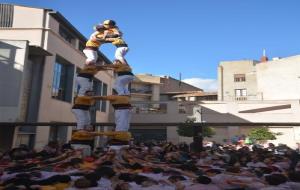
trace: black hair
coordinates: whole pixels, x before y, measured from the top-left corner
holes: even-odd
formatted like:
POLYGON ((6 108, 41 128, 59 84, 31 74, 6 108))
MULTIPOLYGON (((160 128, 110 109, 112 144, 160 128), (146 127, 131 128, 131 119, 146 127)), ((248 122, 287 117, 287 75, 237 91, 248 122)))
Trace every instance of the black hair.
POLYGON ((87 179, 91 181, 97 181, 101 179, 101 173, 96 172, 92 172, 87 174, 86 174, 83 176, 87 179))
POLYGON ((288 178, 291 180, 289 181, 296 182, 300 182, 300 171, 292 171, 288 173, 288 178))
POLYGON ((160 168, 152 168, 153 173, 157 174, 158 173, 162 173, 164 170, 160 168))
POLYGON ((129 173, 121 173, 118 178, 121 180, 125 181, 126 182, 132 182, 134 177, 134 175, 129 173))
POLYGON ((282 174, 273 174, 265 176, 265 181, 267 181, 269 185, 279 185, 283 183, 287 182, 287 178, 282 174))
POLYGON ((205 176, 200 176, 196 179, 198 183, 203 184, 207 184, 211 183, 211 179, 209 177, 205 176))
POLYGON ((94 171, 96 172, 100 175, 102 176, 100 177, 105 177, 110 178, 114 176, 116 174, 112 168, 107 166, 102 166, 98 168, 94 171))
POLYGON ((91 181, 85 178, 81 178, 77 179, 74 183, 74 185, 76 188, 80 188, 84 189, 90 187, 96 187, 98 185, 97 182, 98 181, 91 181))
POLYGON ((180 175, 172 175, 174 176, 170 176, 168 179, 168 180, 173 181, 183 181, 187 179, 180 175))
POLYGON ((204 172, 206 173, 212 173, 219 174, 222 172, 218 169, 209 169, 204 172))
POLYGON ((195 172, 199 170, 196 166, 195 164, 191 163, 187 163, 180 165, 180 167, 179 168, 183 170, 186 170, 195 172))
POLYGON ((139 185, 143 183, 145 181, 149 180, 149 178, 145 176, 139 175, 134 175, 133 180, 133 181, 139 185))
POLYGON ((83 163, 83 160, 80 158, 72 158, 70 161, 71 164, 74 165, 78 164, 83 163))
POLYGON ((144 167, 142 165, 138 163, 135 163, 129 167, 132 167, 130 168, 136 170, 137 169, 141 169, 144 167))

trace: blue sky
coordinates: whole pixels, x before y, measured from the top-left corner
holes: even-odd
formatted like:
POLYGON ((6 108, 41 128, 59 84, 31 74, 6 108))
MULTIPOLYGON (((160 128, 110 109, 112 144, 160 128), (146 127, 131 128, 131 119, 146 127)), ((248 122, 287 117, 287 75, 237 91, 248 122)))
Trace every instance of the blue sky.
MULTIPOLYGON (((124 38, 131 48, 127 55, 128 62, 133 68, 135 73, 150 73, 156 75, 168 75, 178 79, 181 71, 182 79, 205 89, 211 90, 216 88, 217 68, 220 61, 225 60, 252 59, 258 60, 262 54, 262 49, 266 49, 268 57, 285 57, 300 54, 300 27, 299 23, 300 17, 300 1, 296 0, 126 0, 117 0, 113 1, 93 0, 76 1, 66 0, 2 0, 2 2, 9 2, 22 5, 50 8, 58 11, 62 14, 81 32, 87 37, 93 32, 92 26, 106 19, 115 19, 124 34, 124 38)), ((100 48, 109 58, 113 58, 115 47, 109 45, 105 45, 100 48)))

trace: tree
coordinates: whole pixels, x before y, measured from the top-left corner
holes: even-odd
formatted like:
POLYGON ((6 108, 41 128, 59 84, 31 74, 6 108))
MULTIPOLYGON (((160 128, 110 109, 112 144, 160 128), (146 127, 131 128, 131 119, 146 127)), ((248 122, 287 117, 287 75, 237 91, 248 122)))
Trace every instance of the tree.
POLYGON ((270 132, 268 128, 267 127, 263 127, 261 128, 257 128, 251 129, 250 133, 249 134, 249 138, 259 142, 260 143, 262 143, 268 140, 276 140, 276 136, 279 135, 281 135, 281 133, 278 133, 270 132))
MULTIPOLYGON (((178 127, 177 132, 180 136, 189 137, 193 137, 194 135, 194 130, 193 126, 187 126, 184 124, 183 124, 178 127)), ((215 135, 215 131, 210 127, 208 127, 204 126, 202 132, 203 132, 202 136, 205 137, 213 137, 211 136, 215 135)), ((190 124, 195 122, 195 119, 193 118, 188 118, 185 122, 185 123, 190 124)))

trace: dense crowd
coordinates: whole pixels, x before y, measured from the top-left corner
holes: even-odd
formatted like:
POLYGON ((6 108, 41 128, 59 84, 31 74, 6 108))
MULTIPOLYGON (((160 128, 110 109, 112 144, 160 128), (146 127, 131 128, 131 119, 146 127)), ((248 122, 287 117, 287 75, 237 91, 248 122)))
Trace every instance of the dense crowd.
POLYGON ((185 143, 177 145, 165 142, 138 143, 122 147, 116 146, 104 148, 96 148, 92 155, 87 157, 82 157, 80 150, 74 150, 70 144, 60 146, 55 142, 50 142, 41 152, 30 151, 25 145, 0 154, 0 189, 8 190, 13 189, 44 189, 55 190, 66 189, 70 190, 83 189, 116 190, 138 189, 155 190, 163 189, 170 190, 258 190, 300 190, 300 165, 298 152, 283 145, 277 147, 271 144, 266 148, 258 146, 223 145, 213 144, 204 148, 202 152, 198 153, 193 151, 193 146, 189 146, 185 143))

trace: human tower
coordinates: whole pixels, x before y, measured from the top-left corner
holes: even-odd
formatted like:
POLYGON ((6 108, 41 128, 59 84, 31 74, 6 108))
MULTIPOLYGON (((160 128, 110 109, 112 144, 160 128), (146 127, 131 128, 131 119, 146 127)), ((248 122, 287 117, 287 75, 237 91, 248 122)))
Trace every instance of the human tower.
POLYGON ((122 33, 117 26, 115 21, 111 20, 105 20, 103 23, 99 24, 94 27, 95 32, 92 33, 83 51, 86 57, 86 60, 83 68, 78 72, 76 80, 79 87, 77 98, 76 96, 72 110, 76 118, 77 122, 76 130, 72 133, 72 143, 84 145, 87 142, 92 142, 95 136, 105 135, 110 137, 110 144, 115 145, 113 144, 121 145, 128 144, 128 143, 132 135, 128 132, 130 120, 130 111, 131 107, 130 100, 130 93, 128 89, 128 85, 134 78, 131 67, 129 65, 125 57, 129 49, 127 44, 122 37, 122 33), (90 111, 90 107, 100 100, 109 100, 115 112, 115 122, 116 126, 114 131, 100 132, 94 132, 92 125, 91 127, 90 111), (112 70, 116 73, 116 77, 114 87, 115 94, 106 96, 95 96, 93 90, 92 79, 98 72, 112 70), (115 59, 112 64, 103 64, 98 61, 98 50, 101 45, 106 43, 110 43, 116 46, 115 59))

